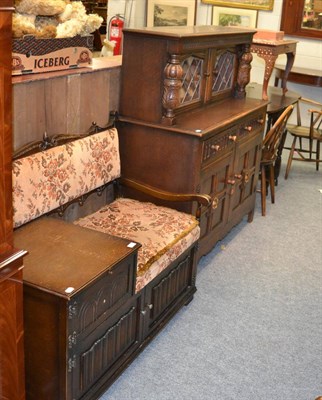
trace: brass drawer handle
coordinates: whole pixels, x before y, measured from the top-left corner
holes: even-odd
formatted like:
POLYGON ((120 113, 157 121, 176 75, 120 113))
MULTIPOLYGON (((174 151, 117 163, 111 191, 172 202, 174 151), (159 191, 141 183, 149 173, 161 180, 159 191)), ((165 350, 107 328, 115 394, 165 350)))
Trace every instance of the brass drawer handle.
POLYGON ((215 197, 212 202, 212 209, 216 209, 217 208, 219 204, 219 200, 218 197, 215 197))
POLYGON ((215 144, 211 145, 211 148, 212 150, 217 152, 218 150, 219 152, 220 146, 218 145, 213 145, 215 144))
POLYGON ((237 138, 237 136, 235 135, 231 135, 227 138, 230 140, 234 142, 236 142, 237 138))
POLYGON ((247 125, 249 126, 245 126, 243 129, 249 132, 251 132, 253 128, 251 125, 247 125))
POLYGON ((257 120, 258 123, 262 125, 264 123, 264 119, 262 118, 261 118, 257 120))
POLYGON ((153 308, 153 304, 148 304, 145 309, 141 311, 141 312, 142 315, 146 315, 147 313, 147 309, 151 310, 153 308))

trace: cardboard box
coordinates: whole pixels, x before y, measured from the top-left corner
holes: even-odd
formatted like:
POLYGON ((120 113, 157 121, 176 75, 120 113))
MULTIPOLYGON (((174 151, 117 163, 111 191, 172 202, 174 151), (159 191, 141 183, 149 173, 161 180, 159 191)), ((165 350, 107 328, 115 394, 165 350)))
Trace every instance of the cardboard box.
POLYGON ((271 30, 259 29, 253 38, 256 39, 279 41, 284 39, 284 31, 277 31, 271 30))
POLYGON ((64 38, 60 39, 50 38, 38 38, 32 35, 27 35, 20 39, 13 39, 12 60, 12 75, 20 75, 25 74, 46 72, 87 66, 91 64, 92 60, 93 39, 93 35, 85 36, 78 36, 71 38, 64 38))

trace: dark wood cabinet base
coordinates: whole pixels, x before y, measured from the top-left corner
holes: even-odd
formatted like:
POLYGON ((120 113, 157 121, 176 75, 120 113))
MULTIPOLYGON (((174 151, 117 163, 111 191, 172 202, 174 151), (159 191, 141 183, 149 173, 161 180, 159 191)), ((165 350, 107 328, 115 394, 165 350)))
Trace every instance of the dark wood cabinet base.
POLYGON ((195 293, 196 257, 195 246, 191 247, 139 292, 135 294, 135 282, 138 244, 134 248, 128 247, 128 241, 51 218, 42 218, 15 231, 15 243, 28 249, 29 255, 25 261, 26 272, 24 278, 25 357, 26 361, 26 394, 28 400, 73 400, 80 399, 93 400, 101 395, 179 309, 190 301, 195 293), (51 246, 46 246, 46 241, 50 242, 51 246), (87 252, 80 251, 86 247, 87 252))

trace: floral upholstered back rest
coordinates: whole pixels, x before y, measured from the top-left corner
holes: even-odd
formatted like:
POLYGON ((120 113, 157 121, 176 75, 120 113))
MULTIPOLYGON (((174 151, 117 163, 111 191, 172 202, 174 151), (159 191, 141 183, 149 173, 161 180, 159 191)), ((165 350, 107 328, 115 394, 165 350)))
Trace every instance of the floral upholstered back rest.
POLYGON ((117 129, 113 128, 81 139, 18 159, 13 162, 13 219, 15 228, 36 218, 93 190, 119 177, 120 173, 120 161, 117 129))

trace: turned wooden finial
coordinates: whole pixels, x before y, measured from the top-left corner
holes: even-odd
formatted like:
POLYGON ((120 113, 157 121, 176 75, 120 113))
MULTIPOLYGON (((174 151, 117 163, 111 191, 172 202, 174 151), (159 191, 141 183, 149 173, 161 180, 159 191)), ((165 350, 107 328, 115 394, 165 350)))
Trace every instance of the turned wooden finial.
POLYGON ((180 89, 182 85, 182 78, 183 72, 179 56, 175 54, 171 54, 169 61, 166 66, 164 70, 164 75, 162 104, 164 109, 164 114, 162 118, 162 123, 169 125, 175 125, 175 109, 179 106, 180 102, 180 89))

